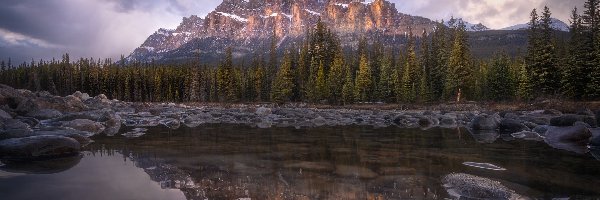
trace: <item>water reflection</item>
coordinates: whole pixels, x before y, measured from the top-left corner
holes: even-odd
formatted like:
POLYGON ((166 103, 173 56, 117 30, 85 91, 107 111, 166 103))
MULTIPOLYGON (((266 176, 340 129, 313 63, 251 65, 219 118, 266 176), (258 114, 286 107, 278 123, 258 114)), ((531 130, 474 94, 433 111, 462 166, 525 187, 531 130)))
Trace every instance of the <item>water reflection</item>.
POLYGON ((76 155, 62 158, 46 160, 28 161, 14 161, 2 160, 2 165, 0 165, 0 170, 7 172, 15 173, 32 174, 50 174, 59 173, 70 169, 77 165, 80 161, 83 155, 76 155))
POLYGON ((530 197, 561 197, 577 195, 600 195, 600 164, 590 155, 580 155, 551 148, 542 142, 518 140, 497 140, 491 144, 491 137, 474 138, 464 129, 454 130, 434 128, 426 131, 394 128, 374 129, 366 127, 330 127, 298 130, 285 128, 257 129, 241 126, 227 126, 211 125, 196 128, 173 131, 162 129, 152 129, 141 138, 125 139, 121 137, 100 137, 89 147, 91 151, 104 154, 118 152, 132 160, 164 188, 176 188, 182 190, 188 199, 234 199, 241 198, 264 199, 434 199, 449 197, 442 185, 441 177, 453 172, 462 172, 498 180, 518 193, 530 197), (487 163, 506 168, 503 172, 462 165, 466 162, 487 163))
MULTIPOLYGON (((175 131, 152 127, 147 133, 138 138, 112 137, 101 136, 94 138, 96 142, 88 146, 88 151, 81 161, 76 158, 54 168, 62 176, 55 177, 54 192, 72 190, 73 184, 69 182, 82 175, 84 169, 89 178, 118 180, 120 187, 128 188, 130 195, 154 194, 133 199, 178 199, 171 189, 177 189, 188 199, 237 199, 241 198, 262 199, 439 199, 449 197, 441 182, 442 177, 454 172, 471 174, 500 181, 504 185, 522 195, 537 198, 568 197, 600 197, 600 163, 589 154, 583 155, 554 149, 539 141, 515 140, 503 135, 473 134, 464 129, 447 129, 435 128, 427 130, 389 128, 375 129, 368 127, 327 127, 308 129, 278 128, 260 129, 243 126, 207 125, 191 129, 185 127, 175 131), (501 166, 502 170, 494 170, 492 166, 501 166), (133 185, 146 185, 143 187, 129 188, 133 185), (77 165, 69 170, 69 163, 77 165), (130 172, 133 164, 137 172, 130 172)), ((88 196, 96 194, 106 198, 121 199, 126 195, 114 191, 111 181, 88 182, 87 186, 104 193, 86 192, 88 196)), ((0 178, 0 189, 35 185, 48 181, 33 178, 26 183, 13 178, 0 178)), ((24 173, 52 173, 44 163, 43 167, 7 165, 2 170, 24 173)), ((78 198, 59 198, 64 199, 82 199, 78 198)))

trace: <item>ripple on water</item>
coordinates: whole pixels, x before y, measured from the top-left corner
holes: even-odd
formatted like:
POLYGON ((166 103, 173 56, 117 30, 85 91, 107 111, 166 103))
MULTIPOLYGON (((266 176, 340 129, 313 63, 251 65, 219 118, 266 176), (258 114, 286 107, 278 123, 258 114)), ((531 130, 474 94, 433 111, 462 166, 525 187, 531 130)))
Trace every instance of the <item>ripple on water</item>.
POLYGON ((507 169, 500 167, 493 164, 487 163, 486 163, 468 162, 464 162, 463 165, 469 166, 472 167, 484 169, 498 171, 503 171, 507 169))

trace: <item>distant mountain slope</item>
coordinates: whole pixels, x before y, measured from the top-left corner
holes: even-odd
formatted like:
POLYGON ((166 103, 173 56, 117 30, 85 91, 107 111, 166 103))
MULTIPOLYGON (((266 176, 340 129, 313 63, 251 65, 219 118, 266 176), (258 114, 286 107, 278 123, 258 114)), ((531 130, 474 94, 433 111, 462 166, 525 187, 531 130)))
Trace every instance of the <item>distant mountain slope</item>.
MULTIPOLYGON (((556 30, 568 32, 569 30, 569 25, 564 22, 560 20, 555 18, 551 18, 551 27, 556 30)), ((522 23, 524 24, 519 24, 504 28, 500 29, 501 30, 522 30, 529 29, 529 27, 530 27, 528 23, 522 23)))

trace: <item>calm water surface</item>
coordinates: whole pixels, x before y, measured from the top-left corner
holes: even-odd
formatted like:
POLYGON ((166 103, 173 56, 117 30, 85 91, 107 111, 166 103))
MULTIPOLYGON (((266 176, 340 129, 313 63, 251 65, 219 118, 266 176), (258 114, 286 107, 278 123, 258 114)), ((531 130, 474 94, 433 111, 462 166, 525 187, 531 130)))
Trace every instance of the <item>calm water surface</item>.
POLYGON ((235 199, 441 199, 449 197, 441 182, 442 177, 453 172, 467 173, 500 181, 506 186, 525 196, 544 199, 570 197, 596 199, 600 198, 600 162, 590 154, 579 154, 553 149, 543 142, 515 140, 508 136, 502 136, 492 143, 480 143, 464 129, 432 129, 428 130, 391 128, 375 129, 368 127, 332 127, 305 129, 281 128, 264 129, 227 125, 208 125, 195 128, 184 128, 174 131, 161 128, 150 129, 146 135, 135 138, 97 136, 80 157, 24 164, 4 164, 0 169, 0 199, 235 199), (497 171, 467 166, 463 162, 490 163, 507 170, 497 171))

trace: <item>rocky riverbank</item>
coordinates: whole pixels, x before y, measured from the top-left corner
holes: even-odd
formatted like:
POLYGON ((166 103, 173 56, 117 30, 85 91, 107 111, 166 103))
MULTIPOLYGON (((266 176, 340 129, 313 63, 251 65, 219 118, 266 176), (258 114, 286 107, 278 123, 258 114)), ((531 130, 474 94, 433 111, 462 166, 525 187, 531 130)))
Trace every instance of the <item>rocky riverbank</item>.
POLYGON ((77 154, 82 147, 93 141, 89 138, 100 133, 110 136, 122 135, 126 137, 139 137, 145 134, 148 127, 163 126, 176 130, 182 126, 195 127, 205 124, 239 124, 262 128, 281 127, 308 128, 322 126, 371 126, 376 128, 393 126, 401 128, 419 128, 426 129, 434 127, 451 128, 465 127, 478 142, 491 143, 500 138, 506 138, 542 141, 555 148, 580 153, 588 153, 590 148, 595 152, 596 146, 600 146, 599 112, 593 112, 585 109, 578 113, 564 114, 556 110, 491 112, 483 110, 458 111, 452 110, 427 110, 325 109, 311 108, 301 104, 293 104, 277 106, 273 105, 199 106, 192 106, 170 103, 134 103, 108 99, 105 95, 91 96, 78 92, 64 97, 54 96, 46 92, 35 92, 14 89, 0 84, 0 159, 23 160, 51 158, 77 154))

